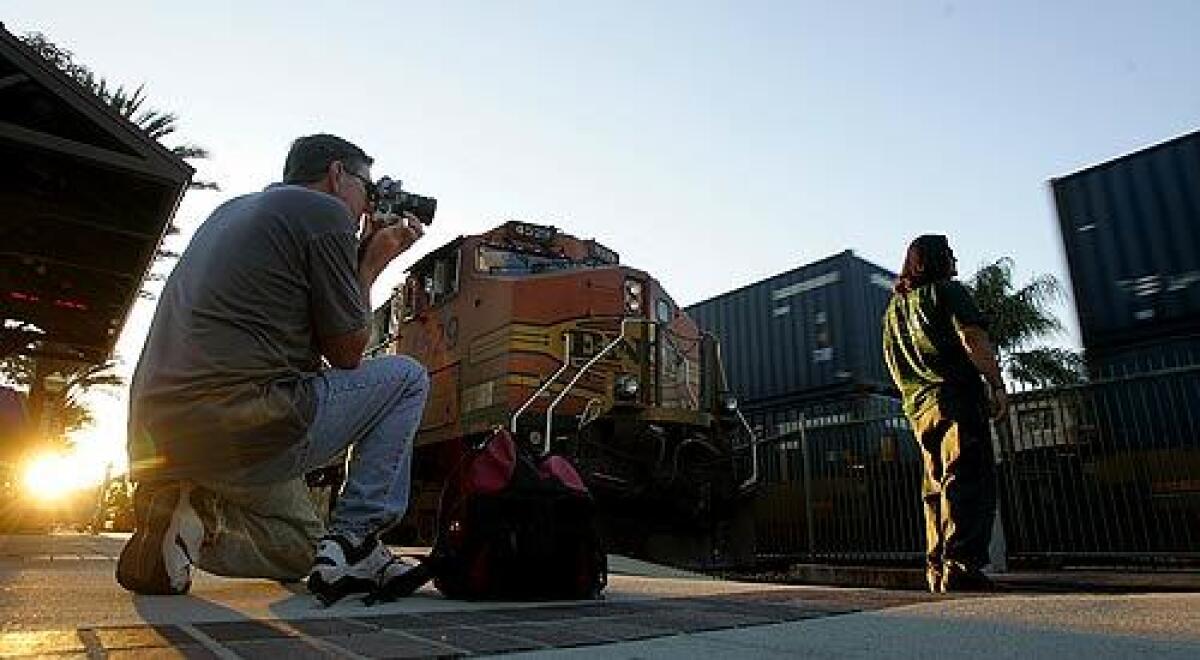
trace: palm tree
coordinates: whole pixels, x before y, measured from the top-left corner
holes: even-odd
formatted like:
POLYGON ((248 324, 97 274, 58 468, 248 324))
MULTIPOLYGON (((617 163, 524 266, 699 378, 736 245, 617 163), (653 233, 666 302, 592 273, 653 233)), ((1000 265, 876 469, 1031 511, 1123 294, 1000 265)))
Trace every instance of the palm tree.
MULTIPOLYGON (((78 396, 94 387, 123 385, 123 380, 115 371, 116 362, 108 361, 92 364, 45 361, 39 364, 38 359, 28 355, 8 355, 37 339, 39 333, 22 331, 7 335, 17 346, 0 345, 0 356, 10 356, 0 360, 0 377, 14 385, 27 387, 31 420, 36 425, 41 425, 43 413, 53 411, 55 424, 50 439, 63 443, 65 433, 84 427, 92 422, 92 414, 78 396), (57 391, 51 392, 46 388, 48 379, 58 385, 57 391)), ((75 60, 71 52, 57 45, 43 34, 32 32, 19 37, 28 47, 137 126, 150 137, 160 142, 178 129, 178 118, 175 114, 147 107, 143 84, 132 91, 121 85, 114 85, 75 60)), ((179 144, 168 147, 175 155, 186 160, 206 159, 210 156, 207 150, 195 144, 179 144)), ((218 185, 212 182, 193 179, 189 184, 190 190, 218 190, 218 185)), ((178 254, 160 246, 156 251, 156 261, 177 258, 178 254)), ((166 233, 172 235, 180 232, 173 219, 166 233)), ((144 290, 141 297, 152 297, 144 290)), ((160 277, 152 274, 149 279, 160 277)))
POLYGON ((81 395, 96 387, 111 387, 124 385, 124 380, 116 371, 117 363, 111 360, 93 364, 41 359, 27 355, 17 355, 0 362, 0 377, 14 385, 28 389, 30 420, 35 427, 42 426, 44 415, 53 414, 53 423, 45 440, 65 445, 65 435, 89 425, 95 420, 81 395))
POLYGON ((989 334, 1002 366, 1013 380, 1038 387, 1081 383, 1084 373, 1082 357, 1077 353, 1066 349, 1036 345, 1040 339, 1063 332, 1064 327, 1052 310, 1052 305, 1063 299, 1063 289, 1057 278, 1049 274, 1039 275, 1018 289, 1013 280, 1013 260, 1006 257, 983 266, 964 282, 977 304, 990 321, 989 334))

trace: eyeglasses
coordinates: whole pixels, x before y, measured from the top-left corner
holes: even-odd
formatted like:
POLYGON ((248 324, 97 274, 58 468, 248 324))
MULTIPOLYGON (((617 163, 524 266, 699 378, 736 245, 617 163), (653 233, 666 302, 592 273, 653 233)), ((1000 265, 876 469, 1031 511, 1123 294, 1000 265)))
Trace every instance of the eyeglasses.
POLYGON ((376 196, 376 186, 372 183, 370 179, 363 175, 352 171, 346 168, 343 172, 357 179, 362 185, 365 196, 368 202, 374 203, 376 196))

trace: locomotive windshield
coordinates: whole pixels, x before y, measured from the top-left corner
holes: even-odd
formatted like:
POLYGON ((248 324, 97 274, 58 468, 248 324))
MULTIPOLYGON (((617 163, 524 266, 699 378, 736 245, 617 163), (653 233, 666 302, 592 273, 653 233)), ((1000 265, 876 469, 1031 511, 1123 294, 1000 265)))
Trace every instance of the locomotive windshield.
POLYGON ((574 260, 566 256, 543 252, 526 251, 517 249, 483 245, 478 248, 477 257, 477 271, 499 275, 518 275, 535 274, 559 270, 596 267, 605 264, 599 259, 574 260))

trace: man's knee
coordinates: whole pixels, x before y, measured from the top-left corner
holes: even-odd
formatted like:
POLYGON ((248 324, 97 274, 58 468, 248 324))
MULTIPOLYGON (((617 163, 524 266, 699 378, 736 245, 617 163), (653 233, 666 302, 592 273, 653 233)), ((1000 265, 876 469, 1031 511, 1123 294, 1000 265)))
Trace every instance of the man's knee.
POLYGON ((395 355, 382 358, 390 370, 399 375, 399 379, 406 392, 414 396, 419 394, 423 396, 428 392, 430 380, 427 369, 415 359, 405 355, 395 355))

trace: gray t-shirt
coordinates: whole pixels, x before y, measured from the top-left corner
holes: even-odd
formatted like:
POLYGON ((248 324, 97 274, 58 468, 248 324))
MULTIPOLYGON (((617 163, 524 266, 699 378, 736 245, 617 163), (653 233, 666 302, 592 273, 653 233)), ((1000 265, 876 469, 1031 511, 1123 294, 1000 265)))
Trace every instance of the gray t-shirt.
POLYGON ((131 384, 129 438, 130 468, 135 479, 213 476, 278 455, 302 438, 315 413, 311 379, 320 369, 319 338, 355 331, 368 324, 369 311, 357 278, 357 230, 347 207, 336 197, 302 187, 279 185, 225 202, 200 226, 166 283, 131 384))

